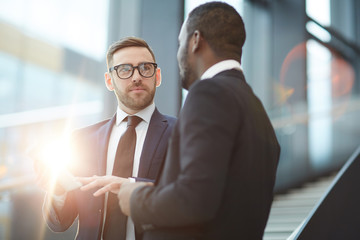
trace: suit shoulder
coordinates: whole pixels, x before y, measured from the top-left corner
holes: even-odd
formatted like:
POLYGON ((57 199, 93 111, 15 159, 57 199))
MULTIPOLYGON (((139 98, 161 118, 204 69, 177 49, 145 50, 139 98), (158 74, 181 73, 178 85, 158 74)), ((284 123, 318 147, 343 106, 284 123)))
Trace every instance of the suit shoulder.
POLYGON ((238 87, 238 85, 237 87, 234 81, 228 81, 228 78, 224 77, 216 76, 215 77, 198 81, 191 86, 190 90, 189 90, 187 98, 193 98, 193 97, 197 98, 200 96, 212 97, 217 98, 220 96, 225 97, 230 97, 230 93, 235 90, 236 92, 238 87))
POLYGON ((105 120, 104 120, 100 122, 93 124, 80 128, 74 130, 74 133, 75 135, 88 133, 90 132, 94 132, 109 122, 112 119, 107 119, 105 120))
POLYGON ((219 73, 212 78, 208 79, 209 84, 216 84, 219 88, 219 86, 235 88, 239 87, 244 84, 247 84, 245 80, 245 77, 242 71, 234 70, 229 70, 227 71, 226 71, 219 73))
POLYGON ((220 73, 211 78, 204 80, 198 81, 195 85, 194 83, 193 91, 195 94, 199 93, 204 93, 209 94, 215 97, 219 96, 233 98, 241 98, 245 96, 249 93, 254 94, 251 88, 246 82, 244 74, 240 71, 236 70, 229 70, 220 73))

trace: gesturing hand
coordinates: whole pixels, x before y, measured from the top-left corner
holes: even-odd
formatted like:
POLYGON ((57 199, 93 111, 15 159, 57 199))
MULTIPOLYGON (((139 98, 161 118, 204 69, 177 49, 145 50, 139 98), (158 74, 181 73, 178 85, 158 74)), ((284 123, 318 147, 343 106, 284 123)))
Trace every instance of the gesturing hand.
POLYGON ((93 195, 97 197, 107 192, 111 192, 117 195, 121 186, 124 182, 131 182, 127 178, 123 178, 115 176, 97 176, 95 175, 91 177, 78 177, 77 180, 84 184, 80 189, 83 191, 87 191, 91 189, 98 188, 99 188, 93 195))

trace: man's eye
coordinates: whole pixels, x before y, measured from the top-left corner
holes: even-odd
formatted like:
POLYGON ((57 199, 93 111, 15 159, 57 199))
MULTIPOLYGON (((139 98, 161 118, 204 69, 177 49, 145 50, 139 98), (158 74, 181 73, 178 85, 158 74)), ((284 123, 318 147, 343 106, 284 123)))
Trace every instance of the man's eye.
POLYGON ((153 66, 152 64, 144 64, 142 67, 143 70, 147 71, 152 70, 153 66))
POLYGON ((121 67, 117 70, 121 72, 126 72, 131 71, 132 68, 129 66, 124 66, 122 67, 121 67))
POLYGON ((151 69, 152 68, 148 65, 144 65, 143 68, 146 72, 147 71, 151 69))

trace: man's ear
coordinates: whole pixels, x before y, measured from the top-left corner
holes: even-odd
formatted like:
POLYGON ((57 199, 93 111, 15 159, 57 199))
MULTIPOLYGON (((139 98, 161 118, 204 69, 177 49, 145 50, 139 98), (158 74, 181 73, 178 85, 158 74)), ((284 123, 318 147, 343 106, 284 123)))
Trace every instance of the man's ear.
POLYGON ((114 89, 110 73, 106 72, 105 73, 104 75, 105 79, 105 84, 107 88, 109 91, 113 91, 114 89))
POLYGON ((155 75, 156 87, 159 87, 161 84, 162 79, 161 78, 161 70, 162 69, 158 68, 157 67, 155 75))
POLYGON ((199 30, 195 30, 192 37, 193 44, 192 47, 192 51, 193 53, 197 51, 200 47, 201 41, 201 34, 199 30))

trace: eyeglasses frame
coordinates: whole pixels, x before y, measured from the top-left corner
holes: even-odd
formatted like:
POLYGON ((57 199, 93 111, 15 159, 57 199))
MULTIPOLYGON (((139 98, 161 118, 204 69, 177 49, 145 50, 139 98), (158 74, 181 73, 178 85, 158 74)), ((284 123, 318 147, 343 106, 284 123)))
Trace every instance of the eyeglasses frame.
POLYGON ((109 71, 110 72, 114 70, 115 70, 115 71, 117 75, 120 79, 128 79, 133 76, 135 69, 137 69, 139 74, 143 77, 145 78, 149 78, 153 77, 156 72, 156 70, 158 65, 157 63, 149 62, 144 62, 140 63, 138 66, 134 66, 131 64, 121 64, 111 67, 108 69, 109 71), (139 66, 142 64, 152 64, 154 67, 154 72, 151 76, 147 76, 147 77, 142 75, 139 70, 139 66), (126 78, 121 78, 118 74, 117 69, 122 65, 130 65, 132 68, 132 72, 130 76, 126 78))

